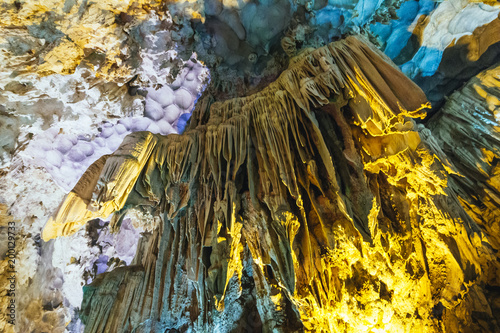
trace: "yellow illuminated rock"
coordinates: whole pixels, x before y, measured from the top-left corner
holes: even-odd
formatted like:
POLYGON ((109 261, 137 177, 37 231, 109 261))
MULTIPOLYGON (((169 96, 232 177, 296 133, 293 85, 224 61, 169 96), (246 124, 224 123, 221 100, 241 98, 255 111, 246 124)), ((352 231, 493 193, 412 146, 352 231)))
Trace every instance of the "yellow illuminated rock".
MULTIPOLYGON (((477 321, 487 331, 500 308, 500 298, 495 288, 500 284, 500 267, 498 256, 500 247, 499 226, 500 217, 499 213, 500 197, 499 167, 498 163, 500 155, 499 147, 500 139, 498 110, 500 95, 500 65, 496 64, 470 80, 463 88, 451 95, 441 112, 429 121, 429 127, 442 148, 443 152, 450 157, 448 161, 458 175, 450 178, 451 186, 458 195, 458 199, 467 213, 467 224, 475 227, 477 232, 470 240, 481 256, 478 261, 481 265, 478 280, 487 287, 483 289, 476 284, 469 283, 465 288, 471 296, 465 297, 455 310, 464 313, 480 311, 486 315, 477 321)), ((449 310, 446 314, 450 319, 458 315, 449 310)), ((463 325, 449 326, 453 330, 462 330, 463 325)))
POLYGON ((152 9, 156 10, 161 17, 160 1, 138 0, 131 1, 111 0, 93 2, 79 1, 62 1, 58 0, 42 1, 30 0, 21 2, 9 0, 2 2, 2 11, 0 11, 0 44, 10 45, 12 37, 17 38, 17 34, 30 34, 37 37, 42 44, 39 49, 32 49, 30 53, 22 56, 25 61, 18 64, 15 69, 20 72, 26 71, 35 72, 39 75, 62 74, 72 74, 83 58, 85 51, 93 50, 105 56, 105 65, 94 69, 97 74, 102 76, 111 81, 125 82, 129 79, 133 72, 132 68, 121 66, 122 58, 128 56, 123 43, 128 37, 126 27, 121 26, 116 23, 117 17, 124 15, 130 20, 129 27, 140 22, 147 20, 152 9), (40 61, 31 61, 40 56, 40 61))
POLYGON ((428 128, 411 118, 424 118, 427 105, 424 93, 375 49, 359 39, 351 37, 315 50, 306 50, 290 61, 290 67, 266 88, 250 96, 214 102, 209 93, 199 101, 186 131, 181 135, 158 136, 142 132, 128 136, 118 151, 95 162, 44 227, 43 240, 72 234, 91 219, 114 214, 110 224, 116 229, 128 213, 148 231, 132 264, 101 275, 86 288, 80 316, 88 332, 121 332, 139 328, 152 332, 182 322, 183 328, 199 331, 356 332, 467 332, 494 327, 498 279, 500 181, 498 119, 499 66, 479 75, 449 100, 443 111, 428 121, 428 128))
MULTIPOLYGON (((316 1, 184 0, 3 0, 0 4, 0 304, 0 332, 157 332, 500 332, 500 63, 464 82, 498 59, 500 38, 499 0, 399 1, 320 0, 316 1), (115 153, 96 160, 69 194, 58 181, 76 174, 105 150, 94 149, 82 160, 54 147, 81 134, 109 152, 117 148, 117 139, 102 132, 121 118, 149 117, 152 131, 174 118, 167 110, 191 113, 191 97, 204 90, 184 134, 165 137, 144 132, 129 135, 115 153), (16 220, 16 288, 17 326, 7 324, 9 276, 8 222, 16 220), (360 37, 324 44, 358 30, 374 39, 425 90, 433 109, 423 93, 384 55, 360 37), (203 72, 191 70, 195 60, 206 66, 203 72), (373 1, 373 13, 360 8, 373 1), (209 79, 200 84, 210 69, 209 79)), ((127 131, 146 127, 127 125, 127 131)))
POLYGON ((128 136, 117 151, 111 156, 103 156, 91 166, 71 192, 65 198, 54 217, 49 219, 43 231, 42 236, 45 241, 57 237, 74 233, 89 220, 97 218, 106 218, 112 213, 124 207, 128 194, 130 193, 156 144, 156 139, 150 132, 137 132, 128 136))
POLYGON ((43 64, 38 68, 39 74, 43 75, 56 74, 68 74, 73 72, 76 67, 80 62, 83 56, 83 49, 77 45, 68 40, 63 40, 58 46, 54 48, 46 55, 45 55, 43 64))
POLYGON ((162 221, 138 255, 136 265, 103 276, 86 288, 82 312, 87 332, 128 330, 150 318, 165 323, 186 319, 186 326, 199 330, 216 330, 229 318, 235 317, 233 329, 237 330, 340 332, 421 332, 462 331, 472 314, 451 315, 463 309, 462 305, 483 292, 476 287, 494 258, 481 245, 487 237, 462 208, 463 201, 449 181, 461 176, 436 143, 429 130, 410 119, 425 115, 426 100, 422 92, 373 48, 352 37, 299 55, 279 78, 262 91, 247 97, 212 103, 209 96, 199 102, 188 129, 181 135, 128 137, 117 153, 94 164, 45 227, 44 239, 71 234, 87 220, 117 212, 112 223, 117 226, 129 208, 138 207, 162 221), (121 293, 119 298, 107 298, 108 293, 121 293))

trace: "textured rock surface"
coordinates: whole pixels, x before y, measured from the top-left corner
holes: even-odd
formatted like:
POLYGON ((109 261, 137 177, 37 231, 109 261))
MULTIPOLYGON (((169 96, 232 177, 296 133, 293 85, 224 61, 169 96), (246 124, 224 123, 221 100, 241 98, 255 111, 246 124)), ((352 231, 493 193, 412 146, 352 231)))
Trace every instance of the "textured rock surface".
POLYGON ((482 286, 496 260, 488 235, 468 213, 452 175, 458 174, 429 130, 411 119, 424 116, 425 94, 375 51, 353 37, 316 50, 299 54, 278 80, 259 93, 243 98, 211 103, 209 92, 201 102, 185 134, 162 137, 142 132, 128 136, 118 152, 95 163, 66 198, 57 214, 45 227, 44 238, 70 234, 89 219, 115 212, 111 225, 117 228, 131 206, 158 217, 162 222, 140 243, 133 264, 100 276, 85 289, 81 315, 86 332, 123 331, 160 332, 171 329, 185 330, 342 331, 346 332, 391 331, 469 331, 498 328, 482 286))
MULTIPOLYGON (((484 247, 487 252, 495 255, 497 259, 492 261, 486 266, 481 280, 484 285, 483 291, 473 291, 478 293, 477 300, 461 305, 466 311, 477 306, 483 306, 486 310, 479 313, 472 313, 474 320, 485 331, 494 331, 499 329, 491 325, 492 322, 499 323, 500 297, 499 289, 500 283, 500 266, 498 256, 500 245, 500 224, 499 214, 500 196, 498 164, 500 141, 498 126, 500 119, 500 63, 496 65, 478 75, 468 82, 463 88, 451 95, 444 107, 429 122, 429 127, 456 172, 451 179, 451 184, 458 194, 461 204, 487 237, 483 239, 484 247)), ((457 314, 445 313, 450 317, 457 314)))
MULTIPOLYGON (((104 154, 112 153, 120 144, 125 135, 136 130, 147 130, 165 134, 182 129, 207 78, 207 70, 190 54, 183 58, 178 57, 171 35, 172 19, 159 2, 107 2, 91 3, 79 0, 41 3, 37 1, 4 1, 0 3, 0 195, 0 203, 5 206, 5 223, 14 221, 17 227, 16 256, 19 271, 16 283, 17 321, 16 332, 80 332, 82 326, 77 313, 83 295, 82 286, 100 273, 131 262, 130 254, 123 251, 120 244, 128 244, 133 251, 141 228, 110 236, 106 225, 97 228, 100 232, 82 230, 71 237, 47 244, 39 240, 42 226, 58 206, 65 192, 69 191, 90 164, 104 154), (160 114, 153 112, 155 102, 160 104, 160 114)), ((7 259, 2 247, 2 296, 6 295, 7 259)), ((15 327, 7 324, 2 310, 0 317, 0 331, 12 332, 15 327)), ((7 236, 6 226, 2 224, 2 237, 7 236)), ((9 301, 9 297, 2 297, 2 302, 9 301)))
POLYGON ((160 8, 161 4, 157 1, 117 1, 113 0, 90 3, 83 1, 50 1, 42 4, 37 1, 14 1, 8 0, 1 3, 2 10, 0 27, 3 33, 1 38, 7 52, 2 53, 2 66, 8 67, 16 75, 34 71, 42 75, 72 73, 82 61, 88 61, 96 71, 111 81, 128 82, 127 77, 133 76, 136 68, 132 63, 140 58, 140 53, 132 54, 140 49, 142 43, 148 43, 148 40, 141 40, 137 35, 146 31, 156 32, 154 23, 150 21, 153 17, 152 10, 160 8))
MULTIPOLYGON (((198 96, 201 92, 206 75, 206 71, 196 59, 191 59, 171 86, 166 85, 158 89, 149 88, 144 102, 145 106, 140 104, 136 107, 141 110, 140 115, 133 117, 123 117, 115 123, 111 122, 103 123, 95 135, 71 135, 64 134, 55 126, 37 136, 29 145, 24 153, 26 160, 45 168, 59 185, 68 191, 73 187, 86 169, 95 161, 102 156, 114 152, 127 134, 137 131, 147 131, 157 134, 167 135, 173 133, 177 133, 180 125, 181 132, 184 125, 179 123, 182 115, 190 115, 191 111, 198 96)), ((80 123, 82 117, 78 117, 80 123)))
POLYGON ((212 83, 216 86, 217 98, 224 99, 251 94, 263 88, 276 79, 279 73, 288 67, 287 54, 293 56, 299 50, 306 47, 319 47, 346 36, 368 31, 370 22, 387 22, 396 17, 395 12, 401 2, 400 0, 377 1, 365 0, 329 1, 300 1, 280 0, 258 1, 194 0, 190 1, 168 3, 167 8, 174 18, 174 22, 178 28, 173 39, 180 42, 180 49, 188 53, 195 51, 200 59, 211 69, 212 83))
MULTIPOLYGON (((451 97, 441 112, 437 107, 451 92, 474 75, 498 61, 498 1, 350 1, 201 1, 167 2, 145 1, 102 1, 98 3, 79 1, 3 1, 0 5, 0 260, 1 303, 6 301, 7 222, 17 224, 17 332, 81 332, 92 329, 141 323, 137 331, 149 332, 154 327, 204 327, 218 331, 266 331, 272 326, 299 329, 331 318, 330 331, 422 331, 441 332, 498 331, 498 293, 497 150, 498 73, 494 66, 451 97), (124 208, 108 219, 92 220, 80 229, 85 219, 49 235, 78 231, 45 243, 40 237, 43 226, 92 161, 114 151, 128 133, 143 130, 163 134, 183 130, 195 101, 209 79, 202 65, 211 68, 209 92, 201 101, 190 131, 213 133, 187 150, 187 139, 169 138, 170 148, 158 148, 163 141, 157 134, 155 148, 172 157, 161 168, 185 172, 186 178, 159 180, 156 171, 142 183, 155 185, 130 192, 124 208), (322 85, 329 76, 316 74, 331 65, 322 60, 301 62, 305 55, 333 40, 359 32, 371 38, 421 86, 438 115, 416 126, 396 104, 371 109, 358 104, 360 78, 374 72, 364 54, 339 65, 354 95, 327 101, 320 97, 350 90, 340 86, 334 93, 322 85), (221 138, 248 125, 251 147, 229 153, 221 138), (144 311, 131 311, 129 324, 122 321, 128 303, 121 297, 131 291, 143 293, 144 311), (281 84, 295 97, 284 114, 272 109, 281 97, 272 90, 281 84), (193 180, 191 166, 203 156, 211 156, 201 168, 221 177, 193 180), (338 195, 324 190, 332 186, 321 166, 333 164, 338 195), (203 243, 190 247, 203 237, 182 223, 204 220, 203 243), (195 147, 201 155, 177 166, 175 152, 191 155, 195 147), (320 153, 312 131, 321 135, 329 153, 320 153), (182 183, 189 188, 172 186, 170 192, 153 191, 153 186, 182 183), (151 287, 161 280, 170 278, 172 290, 151 287), (286 134, 290 119, 296 119, 298 131, 286 134), (203 214, 198 208, 202 199, 213 204, 203 214), (208 199, 192 183, 208 185, 208 199), (157 260, 164 260, 167 276, 153 276, 163 269, 157 260), (246 155, 242 165, 224 162, 246 155), (302 97, 320 102, 307 108, 302 97), (116 307, 97 313, 96 309, 112 303, 116 307), (214 103, 237 96, 250 96, 230 102, 214 103), (289 65, 288 79, 277 78, 289 65), (338 221, 341 228, 322 234, 338 221), (308 79, 298 80, 299 76, 314 77, 319 86, 308 79), (186 267, 199 269, 196 278, 186 267), (301 236, 306 222, 309 236, 301 236), (247 189, 240 184, 262 184, 247 189), (233 214, 228 200, 237 204, 233 214), (245 119, 232 116, 241 111, 245 119), (341 106, 340 115, 331 105, 341 106), (120 314, 105 318, 106 312, 120 314), (145 318, 160 318, 160 323, 145 318)), ((376 79, 375 89, 360 99, 392 101, 389 89, 424 101, 420 92, 377 59, 374 66, 391 78, 376 79)), ((102 196, 83 191, 83 206, 95 202, 93 217, 116 209, 109 179, 114 171, 97 183, 102 196)), ((125 173, 134 164, 127 147, 122 158, 110 157, 125 173)), ((14 327, 5 323, 5 312, 0 312, 0 331, 12 332, 14 327)), ((83 212, 66 205, 73 217, 83 212)), ((84 179, 97 181, 91 169, 84 179)))
MULTIPOLYGON (((57 133, 85 136, 84 140, 92 139, 103 122, 110 122, 114 125, 119 118, 129 117, 134 124, 137 117, 154 118, 161 123, 148 129, 149 121, 145 119, 137 122, 139 127, 164 134, 177 130, 177 118, 182 114, 190 111, 205 82, 206 73, 198 62, 189 60, 192 54, 179 59, 172 35, 175 26, 168 12, 162 11, 162 4, 155 1, 107 1, 89 4, 85 1, 54 1, 41 5, 36 1, 5 1, 0 4, 2 8, 0 23, 0 111, 2 135, 0 150, 0 167, 7 167, 13 153, 33 138, 43 141, 33 150, 40 151, 49 146, 57 133), (181 93, 173 103, 182 105, 168 117, 145 112, 144 106, 151 98, 144 99, 140 90, 158 89, 172 83, 174 90, 182 86, 191 96, 181 93), (48 129, 53 129, 52 133, 43 133, 48 129), (166 122, 159 121, 166 118, 166 122)), ((49 169, 58 168, 58 157, 52 156, 50 163, 40 163, 49 169)), ((58 183, 70 189, 74 184, 65 184, 58 178, 58 183)), ((121 139, 116 139, 114 148, 107 152, 115 150, 121 139)), ((79 152, 72 154, 74 158, 83 158, 79 152)), ((119 135, 131 129, 117 131, 119 135)), ((102 146, 96 143, 95 150, 102 146)))
POLYGON ((444 98, 473 76, 496 62, 500 53, 500 4, 493 2, 484 3, 480 1, 454 0, 442 1, 438 6, 433 1, 409 1, 404 3, 398 12, 400 19, 392 22, 388 25, 376 24, 372 29, 382 40, 387 54, 398 64, 406 75, 414 80, 424 91, 435 107, 441 106, 444 98))

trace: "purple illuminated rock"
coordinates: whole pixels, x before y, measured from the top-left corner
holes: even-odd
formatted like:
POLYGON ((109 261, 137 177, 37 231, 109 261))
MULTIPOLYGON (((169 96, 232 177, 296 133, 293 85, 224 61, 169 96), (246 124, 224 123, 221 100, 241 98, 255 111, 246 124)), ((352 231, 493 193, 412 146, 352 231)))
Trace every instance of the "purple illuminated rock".
POLYGON ((126 132, 127 132, 127 128, 122 124, 117 124, 114 128, 117 134, 121 134, 120 135, 126 132))
POLYGON ((58 168, 61 166, 62 160, 62 154, 57 150, 50 150, 52 151, 48 151, 46 155, 46 161, 58 168))
POLYGON ((60 134, 60 128, 50 128, 40 139, 37 143, 37 147, 32 153, 33 157, 39 159, 59 185, 68 190, 73 187, 85 169, 100 156, 111 153, 118 148, 126 135, 131 132, 144 131, 165 135, 177 133, 177 124, 180 116, 186 113, 180 126, 184 127, 198 95, 203 87, 201 73, 207 69, 195 60, 189 60, 184 64, 184 68, 179 73, 174 83, 169 86, 165 85, 158 89, 148 88, 145 100, 144 117, 126 117, 118 120, 116 124, 107 121, 101 125, 93 140, 91 133, 69 134, 60 134), (60 168, 64 168, 64 175, 60 168))
POLYGON ((181 113, 181 111, 178 106, 177 106, 174 104, 172 104, 165 109, 165 115, 164 119, 171 124, 175 121, 177 120, 181 113))
POLYGON ((176 133, 176 131, 170 123, 165 120, 162 120, 157 123, 157 124, 160 129, 160 133, 163 135, 172 134, 172 133, 176 133))
POLYGON ((56 142, 56 149, 63 154, 65 154, 73 147, 73 143, 67 138, 63 136, 58 136, 56 139, 55 144, 56 142))
POLYGON ((95 264, 97 268, 97 273, 95 274, 100 274, 105 272, 108 268, 108 264, 107 264, 109 259, 108 256, 104 255, 101 255, 98 259, 95 264))
POLYGON ((137 131, 143 131, 147 130, 148 126, 151 124, 151 120, 147 118, 134 118, 134 119, 133 123, 131 127, 132 131, 136 132, 137 131))
POLYGON ((76 149, 82 152, 86 157, 92 155, 94 151, 94 149, 90 143, 81 141, 72 149, 76 149))
POLYGON ((118 121, 118 124, 121 124, 127 128, 127 130, 131 130, 130 129, 132 126, 133 121, 132 118, 123 118, 118 121))
POLYGON ((159 127, 156 123, 152 122, 149 126, 147 130, 152 133, 157 134, 161 134, 160 128, 159 127))
POLYGON ((160 105, 165 106, 172 104, 174 101, 174 94, 173 90, 169 87, 165 86, 160 89, 157 90, 153 89, 148 90, 147 100, 147 104, 150 100, 153 100, 160 104, 160 105))
POLYGON ((96 138, 95 138, 93 142, 98 146, 101 147, 105 147, 106 143, 104 139, 102 137, 98 137, 96 138))
POLYGON ((101 134, 99 135, 103 138, 107 138, 111 136, 114 132, 114 131, 112 127, 104 127, 101 130, 101 134))
POLYGON ((73 148, 68 154, 69 159, 72 161, 76 162, 80 162, 84 161, 86 157, 85 153, 78 149, 73 148))
POLYGON ((162 105, 156 101, 151 99, 148 102, 147 106, 145 108, 145 116, 155 121, 157 121, 162 118, 164 114, 162 105))
POLYGON ((181 108, 185 109, 189 108, 194 99, 191 93, 187 90, 183 88, 179 88, 175 93, 175 103, 181 108))

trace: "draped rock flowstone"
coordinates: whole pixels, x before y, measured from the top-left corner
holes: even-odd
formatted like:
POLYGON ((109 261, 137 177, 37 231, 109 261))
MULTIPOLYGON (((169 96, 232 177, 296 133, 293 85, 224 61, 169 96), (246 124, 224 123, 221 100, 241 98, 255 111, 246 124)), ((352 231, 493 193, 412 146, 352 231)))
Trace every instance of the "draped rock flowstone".
POLYGON ((132 264, 98 276, 90 285, 85 286, 81 314, 87 332, 233 331, 404 332, 434 332, 456 328, 462 333, 482 326, 470 321, 474 313, 488 318, 489 330, 499 326, 482 302, 485 297, 481 282, 496 259, 485 232, 463 206, 464 200, 451 179, 460 175, 429 130, 411 118, 423 118, 428 105, 424 93, 376 49, 353 36, 317 49, 306 49, 290 60, 289 67, 277 80, 255 95, 223 101, 214 101, 208 89, 198 103, 184 134, 164 136, 143 132, 131 133, 115 153, 101 158, 90 167, 44 228, 43 240, 72 234, 89 220, 113 215, 111 224, 116 230, 124 217, 139 210, 151 216, 132 264), (464 303, 471 304, 466 313, 454 313, 464 303))

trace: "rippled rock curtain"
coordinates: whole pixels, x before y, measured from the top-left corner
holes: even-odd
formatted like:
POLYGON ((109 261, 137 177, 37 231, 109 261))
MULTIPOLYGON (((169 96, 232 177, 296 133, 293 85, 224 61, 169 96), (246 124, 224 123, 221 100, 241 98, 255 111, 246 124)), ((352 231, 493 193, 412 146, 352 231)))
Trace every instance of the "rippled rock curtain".
MULTIPOLYGON (((184 134, 164 136, 143 132, 130 134, 115 154, 105 156, 91 166, 44 229, 44 239, 70 234, 89 220, 114 213, 111 225, 118 229, 124 216, 141 211, 147 232, 141 240, 133 264, 101 275, 85 287, 81 315, 86 332, 169 332, 189 330, 223 332, 296 332, 440 331, 446 325, 465 326, 470 317, 451 318, 448 310, 470 301, 469 288, 480 282, 486 267, 493 261, 492 252, 481 243, 486 236, 462 207, 454 187, 449 187, 449 174, 458 174, 428 130, 412 119, 425 116, 426 98, 422 91, 377 50, 353 36, 315 50, 308 49, 297 55, 277 80, 255 95, 223 101, 214 101, 209 88, 199 102, 184 134)), ((488 315, 478 304, 475 309, 488 315)))

